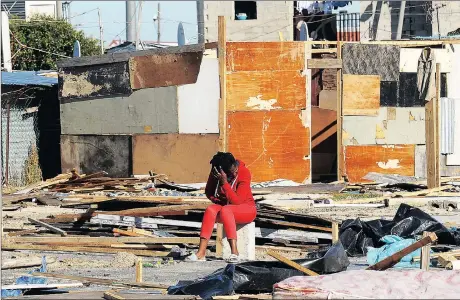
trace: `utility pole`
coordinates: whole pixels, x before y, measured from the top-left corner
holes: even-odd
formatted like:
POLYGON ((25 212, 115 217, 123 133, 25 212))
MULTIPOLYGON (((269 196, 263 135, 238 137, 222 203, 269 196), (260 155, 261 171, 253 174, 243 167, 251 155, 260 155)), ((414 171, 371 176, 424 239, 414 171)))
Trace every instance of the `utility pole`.
POLYGON ((101 55, 105 54, 104 53, 104 49, 103 34, 103 27, 101 19, 100 9, 98 7, 98 13, 99 25, 100 37, 100 41, 101 55))
POLYGON ((160 44, 161 30, 160 23, 161 25, 160 19, 161 21, 160 16, 160 3, 158 3, 158 7, 157 11, 158 9, 157 16, 157 44, 160 44))
POLYGON ((63 18, 62 3, 62 1, 56 1, 56 19, 60 19, 59 20, 63 18))
POLYGON ((138 11, 136 27, 136 38, 135 47, 137 51, 139 49, 140 39, 141 21, 142 17, 142 13, 143 1, 140 1, 138 7, 138 11))
POLYGON ((135 14, 136 9, 136 5, 135 1, 125 1, 126 5, 126 41, 133 42, 135 42, 136 35, 135 14))
POLYGON ((397 34, 396 39, 399 40, 402 38, 402 32, 404 20, 405 9, 406 5, 406 1, 401 1, 401 4, 399 14, 399 18, 397 30, 397 34))
POLYGON ((11 52, 10 43, 9 21, 9 18, 7 12, 3 11, 1 13, 1 20, 2 24, 1 29, 2 50, 3 62, 3 66, 6 71, 11 72, 12 70, 11 52))

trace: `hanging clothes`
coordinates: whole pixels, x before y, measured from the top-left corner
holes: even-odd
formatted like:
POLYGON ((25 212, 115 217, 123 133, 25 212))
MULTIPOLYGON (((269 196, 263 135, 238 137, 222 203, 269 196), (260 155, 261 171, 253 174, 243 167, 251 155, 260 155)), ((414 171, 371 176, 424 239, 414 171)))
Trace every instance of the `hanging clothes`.
POLYGON ((436 71, 436 62, 434 52, 431 48, 424 48, 418 61, 417 76, 417 86, 419 94, 420 99, 425 99, 423 100, 430 101, 436 97, 436 87, 435 83, 436 71))

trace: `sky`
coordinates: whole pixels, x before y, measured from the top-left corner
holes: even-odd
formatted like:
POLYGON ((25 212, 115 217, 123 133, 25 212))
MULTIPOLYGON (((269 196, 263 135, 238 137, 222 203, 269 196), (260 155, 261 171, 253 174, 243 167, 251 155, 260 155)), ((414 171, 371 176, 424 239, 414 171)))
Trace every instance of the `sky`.
MULTIPOLYGON (((157 41, 157 24, 152 20, 156 17, 158 3, 160 2, 161 19, 161 42, 177 42, 177 30, 179 22, 182 20, 186 39, 193 43, 197 41, 197 28, 196 5, 195 1, 143 1, 140 25, 140 40, 145 41, 157 41)), ((101 19, 103 26, 103 34, 104 44, 107 46, 112 40, 120 38, 125 41, 126 37, 125 24, 126 14, 125 1, 73 1, 70 5, 71 22, 76 28, 84 31, 86 35, 99 39, 98 7, 101 14, 101 19)))
MULTIPOLYGON (((197 28, 196 1, 141 1, 143 2, 140 27, 140 40, 145 41, 157 41, 157 25, 153 20, 157 14, 157 7, 159 2, 161 7, 161 42, 177 42, 177 29, 179 21, 183 22, 186 40, 194 44, 197 40, 197 28)), ((89 36, 99 39, 98 7, 100 10, 103 27, 103 37, 105 46, 108 46, 112 40, 121 38, 121 40, 126 40, 125 23, 125 1, 72 1, 70 10, 71 12, 71 22, 75 27, 84 31, 89 36)), ((349 12, 359 12, 359 1, 353 1, 353 4, 347 8, 349 12)))

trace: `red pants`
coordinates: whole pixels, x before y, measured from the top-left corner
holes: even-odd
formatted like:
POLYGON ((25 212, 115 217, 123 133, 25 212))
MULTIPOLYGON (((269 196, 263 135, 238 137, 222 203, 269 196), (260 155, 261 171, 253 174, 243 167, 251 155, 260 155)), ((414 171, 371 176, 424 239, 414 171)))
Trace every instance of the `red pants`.
POLYGON ((208 206, 204 214, 200 236, 201 238, 210 239, 216 221, 223 224, 226 235, 228 239, 237 239, 236 224, 245 224, 253 222, 256 216, 256 209, 255 205, 251 203, 252 204, 229 205, 221 206, 223 205, 213 204, 208 206))

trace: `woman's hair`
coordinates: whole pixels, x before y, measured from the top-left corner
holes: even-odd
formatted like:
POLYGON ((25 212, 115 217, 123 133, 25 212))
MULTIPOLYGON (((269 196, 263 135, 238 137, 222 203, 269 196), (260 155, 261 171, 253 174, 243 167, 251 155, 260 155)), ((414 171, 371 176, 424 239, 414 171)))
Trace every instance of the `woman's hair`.
POLYGON ((236 160, 232 154, 228 152, 219 152, 215 155, 214 155, 210 163, 213 167, 222 168, 224 172, 229 173, 232 166, 236 164, 236 160))

